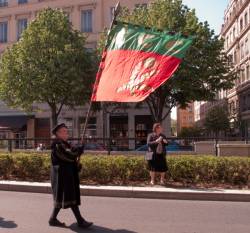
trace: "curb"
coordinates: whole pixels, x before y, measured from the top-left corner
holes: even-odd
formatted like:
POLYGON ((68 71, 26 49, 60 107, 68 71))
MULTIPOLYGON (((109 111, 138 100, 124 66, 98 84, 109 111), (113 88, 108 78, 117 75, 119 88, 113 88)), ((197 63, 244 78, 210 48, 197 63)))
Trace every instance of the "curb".
MULTIPOLYGON (((108 197, 131 198, 163 199, 170 200, 185 200, 208 201, 220 201, 243 202, 250 202, 250 190, 234 190, 212 189, 205 190, 193 189, 177 189, 157 187, 140 187, 108 186, 81 186, 81 195, 86 196, 108 197)), ((51 188, 49 183, 18 182, 14 181, 0 181, 0 190, 3 191, 26 192, 35 193, 43 193, 47 194, 51 193, 51 188)))

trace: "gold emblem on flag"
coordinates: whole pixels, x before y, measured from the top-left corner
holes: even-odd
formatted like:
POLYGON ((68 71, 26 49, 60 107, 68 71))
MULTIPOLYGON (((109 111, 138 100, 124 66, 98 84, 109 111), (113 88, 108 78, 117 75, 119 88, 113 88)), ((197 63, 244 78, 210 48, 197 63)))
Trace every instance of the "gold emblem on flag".
POLYGON ((142 48, 140 49, 147 49, 151 47, 152 47, 152 42, 150 42, 151 39, 155 37, 156 36, 149 34, 144 34, 146 33, 142 34, 138 37, 138 46, 142 48))
POLYGON ((156 58, 152 57, 149 57, 141 61, 136 65, 132 71, 130 78, 128 82, 117 89, 117 93, 119 93, 125 91, 130 91, 130 95, 135 95, 137 91, 149 91, 151 88, 148 84, 149 79, 155 75, 157 74, 157 62, 156 58))
POLYGON ((165 47, 168 51, 170 53, 174 53, 172 52, 176 53, 180 51, 181 50, 180 47, 181 46, 185 45, 183 44, 185 43, 181 40, 171 40, 167 42, 165 46, 165 47))

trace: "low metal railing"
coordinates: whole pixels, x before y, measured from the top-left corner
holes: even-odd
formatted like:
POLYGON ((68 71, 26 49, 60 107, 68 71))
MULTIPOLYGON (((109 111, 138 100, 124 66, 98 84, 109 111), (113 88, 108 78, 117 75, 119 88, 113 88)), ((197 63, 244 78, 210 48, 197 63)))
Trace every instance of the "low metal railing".
MULTIPOLYGON (((93 151, 105 153, 109 154, 113 151, 123 152, 126 151, 135 151, 142 152, 147 150, 147 138, 84 138, 85 146, 85 150, 89 151, 93 151)), ((173 137, 168 137, 169 145, 167 146, 167 150, 170 151, 182 152, 187 151, 194 151, 195 145, 196 142, 207 141, 213 141, 216 145, 221 142, 230 141, 239 141, 242 143, 248 143, 250 138, 238 137, 222 137, 218 138, 208 137, 191 137, 187 138, 173 137)), ((26 150, 37 151, 50 150, 50 146, 54 138, 19 138, 17 139, 0 139, 0 150, 6 150, 10 152, 20 150, 26 150)), ((81 140, 80 138, 73 138, 69 140, 73 145, 80 144, 81 140)))

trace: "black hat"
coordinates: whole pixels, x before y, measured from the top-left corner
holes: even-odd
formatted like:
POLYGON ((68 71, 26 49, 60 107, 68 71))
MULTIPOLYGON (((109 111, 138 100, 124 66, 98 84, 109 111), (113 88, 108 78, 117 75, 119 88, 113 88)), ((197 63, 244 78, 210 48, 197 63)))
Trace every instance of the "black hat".
POLYGON ((55 135, 56 135, 57 131, 62 128, 66 128, 68 127, 64 124, 66 123, 61 123, 63 124, 59 124, 55 126, 52 130, 52 134, 55 135))

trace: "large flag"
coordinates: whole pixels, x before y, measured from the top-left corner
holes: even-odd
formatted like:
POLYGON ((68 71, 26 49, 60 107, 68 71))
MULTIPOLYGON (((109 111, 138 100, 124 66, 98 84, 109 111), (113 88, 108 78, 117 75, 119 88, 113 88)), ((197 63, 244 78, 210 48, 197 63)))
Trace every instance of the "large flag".
POLYGON ((160 32, 129 24, 118 22, 117 23, 110 32, 106 49, 103 54, 103 58, 100 64, 99 71, 97 75, 92 97, 92 101, 130 102, 138 102, 143 100, 159 87, 161 85, 167 81, 177 69, 180 64, 185 53, 192 43, 192 38, 183 37, 181 34, 174 34, 166 32, 160 32))

